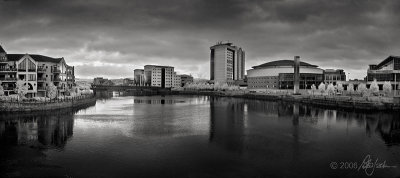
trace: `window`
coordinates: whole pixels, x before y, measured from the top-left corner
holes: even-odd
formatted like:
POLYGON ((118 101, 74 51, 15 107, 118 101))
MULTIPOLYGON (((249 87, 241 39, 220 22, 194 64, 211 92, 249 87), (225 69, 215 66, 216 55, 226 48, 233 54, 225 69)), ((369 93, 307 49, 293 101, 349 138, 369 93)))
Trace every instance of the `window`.
POLYGON ((28 70, 31 71, 35 71, 36 69, 36 65, 30 60, 28 60, 28 70))
POLYGON ((36 75, 34 74, 29 74, 28 76, 28 78, 29 76, 28 81, 36 81, 36 75))
POLYGON ((19 64, 18 65, 18 70, 21 71, 26 71, 26 63, 27 59, 25 59, 19 64))

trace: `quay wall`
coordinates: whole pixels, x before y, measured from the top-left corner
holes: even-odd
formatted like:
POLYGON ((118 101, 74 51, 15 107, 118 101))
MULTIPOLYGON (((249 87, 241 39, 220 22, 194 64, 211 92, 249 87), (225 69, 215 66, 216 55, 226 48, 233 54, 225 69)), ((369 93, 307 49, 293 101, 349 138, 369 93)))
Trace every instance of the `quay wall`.
POLYGON ((83 96, 81 97, 77 97, 76 99, 58 100, 53 100, 45 102, 20 102, 12 101, 14 102, 6 101, 2 101, 0 104, 0 112, 23 112, 42 111, 55 110, 68 108, 72 108, 88 106, 94 105, 96 102, 96 98, 93 96, 83 96))
POLYGON ((232 97, 250 99, 264 100, 273 101, 280 101, 295 102, 313 105, 320 106, 339 108, 347 109, 366 110, 391 110, 400 111, 400 98, 396 97, 390 101, 385 101, 383 100, 378 102, 370 98, 366 97, 335 96, 331 96, 295 95, 273 95, 253 93, 235 92, 211 91, 170 91, 172 92, 157 93, 160 95, 204 95, 209 96, 228 97, 232 97))

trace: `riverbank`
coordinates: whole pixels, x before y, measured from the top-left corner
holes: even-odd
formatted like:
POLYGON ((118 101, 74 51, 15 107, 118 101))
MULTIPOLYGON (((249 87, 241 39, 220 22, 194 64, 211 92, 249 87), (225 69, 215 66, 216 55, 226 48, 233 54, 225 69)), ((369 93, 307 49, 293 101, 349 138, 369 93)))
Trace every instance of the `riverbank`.
POLYGON ((52 100, 44 102, 37 102, 39 101, 34 102, 28 101, 30 102, 18 101, 2 101, 0 104, 0 112, 31 112, 55 110, 61 109, 74 108, 79 108, 87 106, 91 106, 95 104, 96 103, 96 99, 94 95, 85 95, 77 97, 76 97, 72 99, 60 99, 52 100))
POLYGON ((163 92, 158 94, 165 95, 204 95, 208 96, 229 97, 233 97, 251 99, 265 100, 272 101, 280 101, 295 102, 313 105, 320 106, 340 108, 346 109, 369 110, 389 110, 400 111, 400 105, 399 98, 395 98, 389 101, 376 97, 336 96, 307 95, 291 95, 283 94, 279 95, 275 94, 255 93, 235 92, 212 91, 172 91, 168 92, 163 92))

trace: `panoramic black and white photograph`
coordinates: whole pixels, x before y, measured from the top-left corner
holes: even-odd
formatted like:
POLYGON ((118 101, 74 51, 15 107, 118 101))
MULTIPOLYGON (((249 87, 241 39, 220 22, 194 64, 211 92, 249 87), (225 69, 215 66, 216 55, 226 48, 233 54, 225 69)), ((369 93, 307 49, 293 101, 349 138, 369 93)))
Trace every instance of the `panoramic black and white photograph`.
POLYGON ((0 178, 111 178, 130 177, 137 178, 384 178, 400 178, 400 0, 67 0, 0 0, 0 178))

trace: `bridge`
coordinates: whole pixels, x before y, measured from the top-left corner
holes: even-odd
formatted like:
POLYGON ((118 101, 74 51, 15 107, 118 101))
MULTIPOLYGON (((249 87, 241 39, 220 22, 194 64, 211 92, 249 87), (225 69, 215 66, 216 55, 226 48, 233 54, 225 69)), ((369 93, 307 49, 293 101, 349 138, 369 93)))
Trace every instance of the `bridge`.
POLYGON ((171 91, 171 89, 169 88, 165 88, 149 86, 140 86, 122 85, 93 85, 92 83, 91 88, 95 94, 98 92, 111 91, 122 92, 126 92, 145 93, 155 93, 160 92, 171 91))

